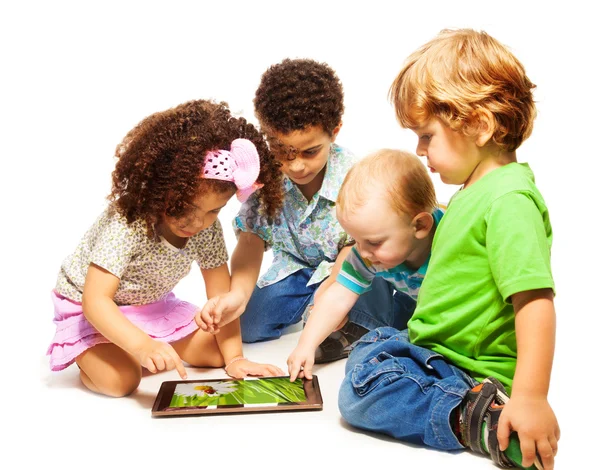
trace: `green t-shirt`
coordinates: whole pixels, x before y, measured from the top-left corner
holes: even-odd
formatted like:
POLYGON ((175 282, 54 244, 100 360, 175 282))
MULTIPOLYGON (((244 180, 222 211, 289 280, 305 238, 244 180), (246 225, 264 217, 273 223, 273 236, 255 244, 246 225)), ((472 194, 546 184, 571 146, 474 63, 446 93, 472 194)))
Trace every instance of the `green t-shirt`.
POLYGON ((510 163, 487 174, 472 185, 454 195, 434 237, 429 267, 419 294, 416 311, 408 324, 411 343, 436 351, 480 381, 493 375, 510 389, 515 371, 517 354, 514 309, 509 299, 514 293, 543 288, 554 288, 550 260, 552 233, 548 212, 544 200, 535 185, 533 173, 527 164, 510 163))

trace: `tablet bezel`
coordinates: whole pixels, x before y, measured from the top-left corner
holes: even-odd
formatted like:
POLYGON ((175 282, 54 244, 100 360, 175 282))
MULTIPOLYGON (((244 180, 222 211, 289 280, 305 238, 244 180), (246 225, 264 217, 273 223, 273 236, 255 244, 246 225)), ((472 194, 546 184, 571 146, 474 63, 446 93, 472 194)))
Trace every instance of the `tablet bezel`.
MULTIPOLYGON (((188 383, 233 382, 255 380, 259 378, 234 379, 230 378, 214 379, 201 379, 174 381, 167 381, 162 383, 154 403, 152 410, 152 417, 212 415, 219 414, 265 412, 303 411, 322 410, 323 404, 320 388, 317 375, 313 375, 313 380, 302 379, 304 392, 306 396, 306 401, 289 403, 280 403, 268 406, 254 405, 249 406, 241 404, 227 405, 219 405, 215 408, 209 407, 170 408, 169 406, 177 384, 188 383)), ((276 378, 287 378, 289 381, 289 376, 281 376, 277 377, 260 377, 260 379, 269 380, 276 378)))

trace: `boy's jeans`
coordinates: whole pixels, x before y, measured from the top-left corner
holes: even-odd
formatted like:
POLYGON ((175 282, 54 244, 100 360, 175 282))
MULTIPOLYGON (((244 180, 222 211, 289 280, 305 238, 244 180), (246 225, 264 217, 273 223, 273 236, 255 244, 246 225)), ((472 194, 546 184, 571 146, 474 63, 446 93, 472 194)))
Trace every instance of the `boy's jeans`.
MULTIPOLYGON (((242 337, 243 341, 249 343, 280 338, 283 329, 300 321, 307 306, 313 303, 314 294, 320 284, 306 285, 315 270, 309 269, 303 269, 274 284, 261 288, 256 287, 249 301, 245 311, 240 318, 242 337)), ((414 311, 415 303, 411 298, 403 294, 394 293, 392 285, 380 278, 375 278, 370 291, 360 296, 357 302, 349 313, 349 320, 369 330, 385 326, 393 326, 399 328, 405 328, 408 320, 414 311)))
POLYGON ((347 422, 358 428, 390 435, 400 440, 444 450, 463 449, 454 433, 449 419, 452 411, 460 405, 468 391, 478 383, 460 369, 450 364, 439 353, 411 344, 408 339, 408 330, 399 331, 393 328, 379 328, 364 335, 354 346, 346 365, 346 374, 340 389, 338 403, 341 414, 347 422))

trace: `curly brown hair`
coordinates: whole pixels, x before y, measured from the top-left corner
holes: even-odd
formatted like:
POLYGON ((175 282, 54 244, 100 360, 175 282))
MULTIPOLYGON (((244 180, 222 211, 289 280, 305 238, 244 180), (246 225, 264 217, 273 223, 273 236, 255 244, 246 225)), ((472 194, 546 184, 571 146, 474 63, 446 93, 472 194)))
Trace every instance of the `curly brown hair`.
POLYGON ((193 100, 164 111, 148 116, 129 132, 117 147, 115 155, 118 160, 112 175, 112 191, 108 198, 112 207, 125 217, 129 224, 140 219, 146 222, 149 237, 153 236, 152 227, 161 221, 164 215, 179 217, 186 215, 186 209, 199 192, 207 190, 219 193, 236 190, 232 182, 204 179, 200 177, 207 151, 222 149, 229 150, 232 141, 238 138, 245 138, 253 142, 257 149, 260 159, 260 173, 257 181, 264 185, 257 194, 264 212, 269 218, 273 218, 281 207, 283 198, 280 165, 273 157, 262 134, 242 117, 233 117, 225 102, 218 103, 206 100, 193 100))
POLYGON ((340 124, 344 110, 342 85, 336 74, 327 64, 317 62, 311 59, 284 59, 281 63, 273 65, 264 72, 254 98, 255 113, 262 127, 271 130, 285 134, 312 126, 321 126, 326 133, 332 136, 335 128, 340 124))

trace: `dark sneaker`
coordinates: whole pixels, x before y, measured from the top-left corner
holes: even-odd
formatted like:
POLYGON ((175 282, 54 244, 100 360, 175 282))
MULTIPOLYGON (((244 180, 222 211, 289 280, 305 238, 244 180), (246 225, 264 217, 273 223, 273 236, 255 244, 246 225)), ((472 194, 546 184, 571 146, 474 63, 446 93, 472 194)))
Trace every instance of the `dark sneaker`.
MULTIPOLYGON (((461 421, 460 428, 463 444, 467 447, 480 454, 489 455, 497 466, 504 468, 511 468, 515 467, 524 468, 521 464, 522 456, 517 433, 511 434, 508 448, 504 451, 500 451, 497 435, 498 422, 504 406, 510 400, 504 387, 497 379, 490 377, 469 391, 461 408, 461 421)), ((537 457, 535 464, 528 469, 543 469, 537 457)))
POLYGON ((348 357, 352 344, 369 331, 367 329, 350 321, 348 321, 342 328, 330 334, 320 345, 315 352, 315 364, 327 363, 348 357))

